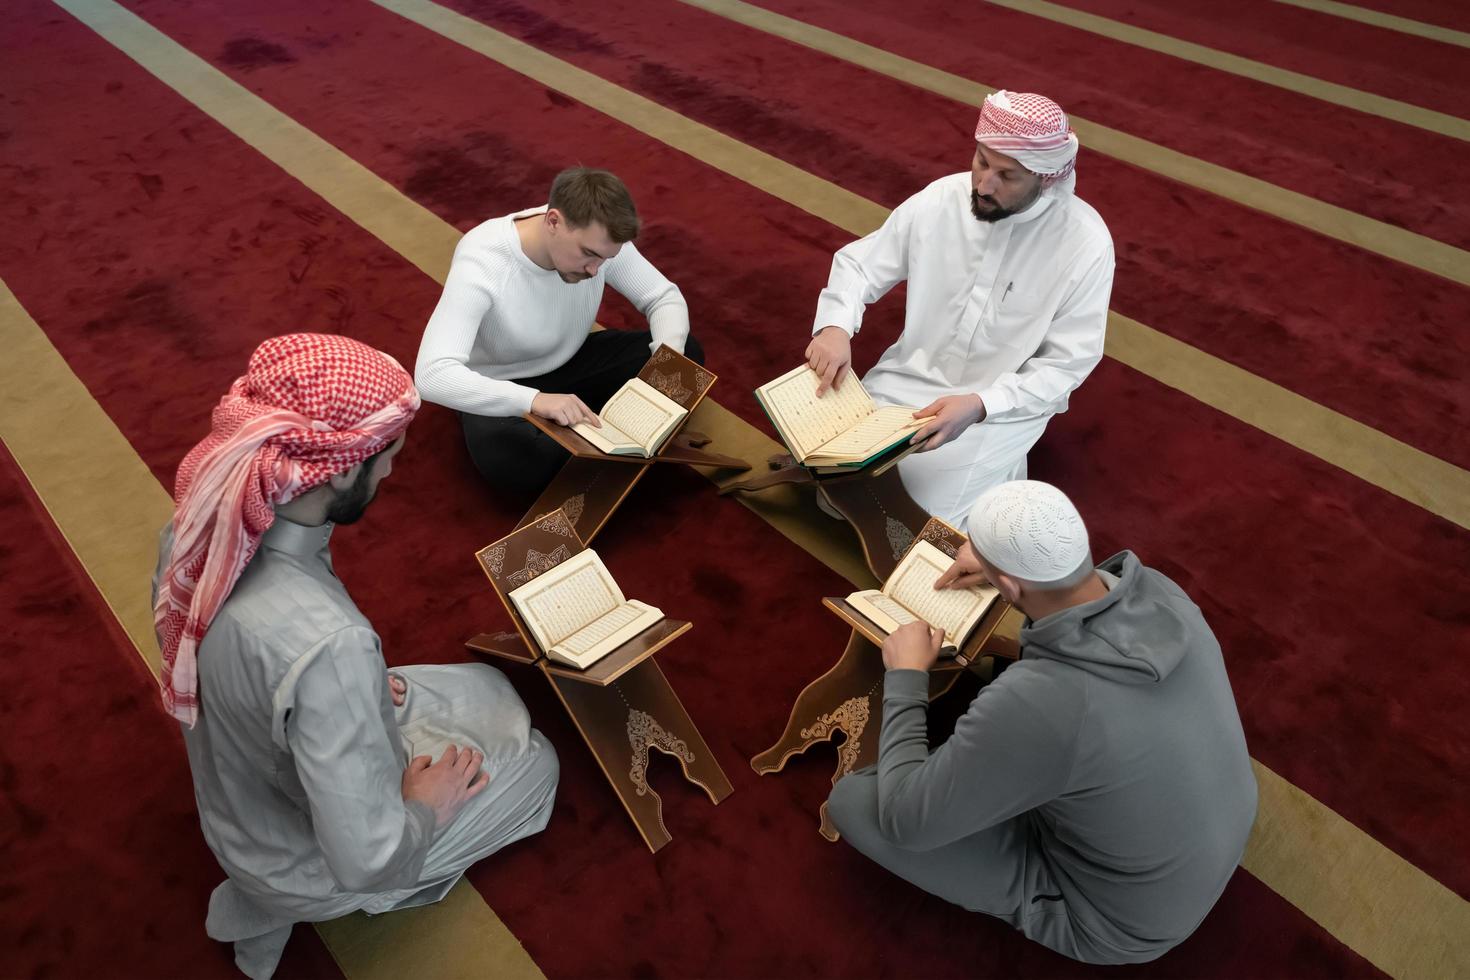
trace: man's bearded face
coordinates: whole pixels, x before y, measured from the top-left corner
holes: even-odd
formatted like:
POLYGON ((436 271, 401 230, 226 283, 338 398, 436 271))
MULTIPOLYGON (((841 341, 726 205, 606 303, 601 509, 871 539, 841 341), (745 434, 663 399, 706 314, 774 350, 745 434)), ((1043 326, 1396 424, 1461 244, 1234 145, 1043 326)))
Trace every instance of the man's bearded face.
POLYGON ((1035 203, 1042 191, 1041 177, 1027 170, 1012 158, 986 147, 979 143, 972 161, 972 180, 971 211, 976 220, 993 223, 1023 212, 1035 203))

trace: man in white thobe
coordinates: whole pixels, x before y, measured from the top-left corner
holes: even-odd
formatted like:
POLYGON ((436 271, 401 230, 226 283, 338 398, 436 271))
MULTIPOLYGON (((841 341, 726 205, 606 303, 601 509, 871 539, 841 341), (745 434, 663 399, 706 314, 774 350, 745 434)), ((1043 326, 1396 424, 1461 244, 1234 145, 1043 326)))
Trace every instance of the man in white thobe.
POLYGON ((203 835, 228 878, 212 894, 205 926, 211 938, 234 943, 237 966, 250 977, 271 976, 295 922, 328 920, 360 909, 374 914, 442 899, 470 864, 546 826, 558 778, 557 758, 503 675, 484 664, 386 668, 379 638, 336 576, 328 545, 335 526, 360 519, 388 474, 420 399, 409 377, 391 357, 346 337, 295 334, 266 341, 214 413, 212 431, 180 464, 175 517, 163 531, 155 588, 155 621, 165 664, 162 686, 166 708, 182 722, 203 835))
POLYGON ((987 98, 978 123, 971 171, 942 177, 897 207, 878 230, 836 252, 827 288, 820 295, 806 358, 827 384, 837 385, 851 362, 851 339, 860 329, 864 310, 902 280, 908 282, 904 331, 862 381, 877 403, 922 406, 917 414, 930 420, 912 439, 924 445, 898 464, 904 486, 923 508, 960 528, 973 502, 988 488, 1026 476, 1026 454, 1101 358, 1114 266, 1113 241, 1100 215, 1074 194, 1077 140, 1059 106, 1042 96, 1001 91, 987 98))

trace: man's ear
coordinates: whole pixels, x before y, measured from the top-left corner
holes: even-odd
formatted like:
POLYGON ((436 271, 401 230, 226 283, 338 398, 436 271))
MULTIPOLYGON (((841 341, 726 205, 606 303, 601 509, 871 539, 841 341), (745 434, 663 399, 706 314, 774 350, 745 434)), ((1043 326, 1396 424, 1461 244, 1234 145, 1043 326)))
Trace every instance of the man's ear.
POLYGON ((328 483, 336 492, 344 492, 350 489, 356 481, 363 466, 363 462, 358 462, 347 470, 330 475, 328 483))
POLYGON ((1019 582, 1010 576, 1003 573, 996 573, 992 578, 992 583, 1007 602, 1014 604, 1018 603, 1022 591, 1019 582))
POLYGON ((559 228, 564 222, 564 217, 558 209, 552 208, 548 208, 544 218, 545 224, 550 231, 559 228))

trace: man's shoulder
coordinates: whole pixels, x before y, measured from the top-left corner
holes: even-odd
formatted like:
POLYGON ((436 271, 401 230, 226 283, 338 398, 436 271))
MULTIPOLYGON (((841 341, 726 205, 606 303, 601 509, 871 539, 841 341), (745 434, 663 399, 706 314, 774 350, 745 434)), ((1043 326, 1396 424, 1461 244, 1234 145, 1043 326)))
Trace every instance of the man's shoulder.
POLYGON ((514 230, 512 220, 513 214, 489 219, 473 227, 462 236, 455 250, 455 261, 470 260, 481 262, 503 262, 511 257, 509 250, 510 236, 514 230))
POLYGON ((1112 248, 1111 234, 1104 220, 1094 207, 1078 196, 1071 194, 1062 199, 1064 206, 1061 210, 1068 233, 1096 248, 1112 248))
POLYGON ((339 585, 335 586, 308 573, 293 562, 265 551, 255 557, 224 602, 211 625, 210 632, 230 633, 238 641, 250 641, 302 651, 315 647, 332 636, 348 631, 372 632, 371 625, 339 585))
POLYGON ((452 263, 462 269, 471 268, 493 283, 515 275, 523 267, 514 253, 520 246, 514 223, 517 218, 545 210, 541 207, 526 209, 486 220, 467 231, 456 246, 452 263))
POLYGON ((991 691, 993 696, 1013 699, 1024 704, 1027 710, 1044 710, 1050 713, 1065 715, 1084 710, 1087 699, 1086 689, 1088 682, 1086 672, 1069 663, 1040 656, 1024 657, 1013 662, 989 685, 981 691, 991 691))

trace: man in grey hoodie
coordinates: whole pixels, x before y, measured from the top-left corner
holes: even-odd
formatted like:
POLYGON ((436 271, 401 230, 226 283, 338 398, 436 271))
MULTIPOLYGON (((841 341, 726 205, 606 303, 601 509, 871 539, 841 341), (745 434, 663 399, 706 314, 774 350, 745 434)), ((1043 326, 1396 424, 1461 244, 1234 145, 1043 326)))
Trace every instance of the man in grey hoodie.
POLYGON ((988 581, 1028 616, 1021 637, 1022 658, 980 691, 948 740, 931 752, 927 739, 928 671, 939 655, 942 634, 918 622, 893 633, 882 648, 886 673, 878 765, 840 780, 831 794, 828 811, 843 836, 857 850, 917 886, 965 908, 1001 918, 1034 940, 1077 960, 1106 964, 1151 961, 1190 936, 1219 897, 1242 855, 1254 819, 1257 789, 1220 647, 1198 609, 1177 585, 1126 550, 1094 568, 1084 525, 1073 504, 1056 488, 1034 481, 1015 481, 982 494, 969 516, 970 542, 935 587, 963 587, 988 581))

